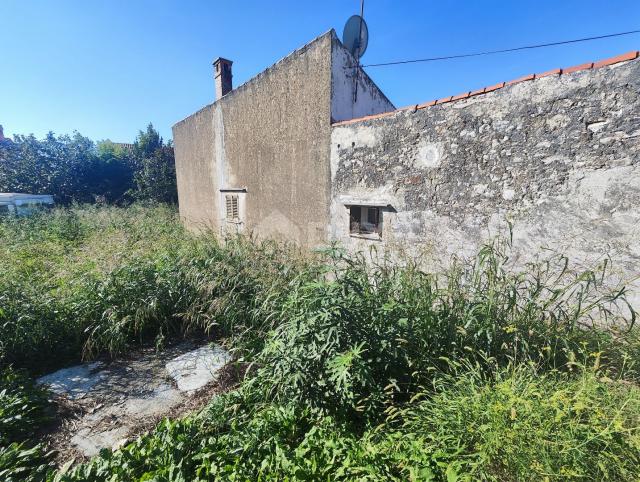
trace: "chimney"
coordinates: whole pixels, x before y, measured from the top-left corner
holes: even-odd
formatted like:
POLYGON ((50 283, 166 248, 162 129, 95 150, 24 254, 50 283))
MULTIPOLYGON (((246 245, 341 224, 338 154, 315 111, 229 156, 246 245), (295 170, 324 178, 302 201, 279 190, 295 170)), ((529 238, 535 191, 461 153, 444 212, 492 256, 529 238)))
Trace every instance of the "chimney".
POLYGON ((216 92, 216 99, 217 101, 233 89, 232 84, 232 61, 220 57, 213 61, 216 92))
POLYGON ((4 140, 5 139, 3 131, 3 127, 4 126, 0 125, 0 141, 4 140))

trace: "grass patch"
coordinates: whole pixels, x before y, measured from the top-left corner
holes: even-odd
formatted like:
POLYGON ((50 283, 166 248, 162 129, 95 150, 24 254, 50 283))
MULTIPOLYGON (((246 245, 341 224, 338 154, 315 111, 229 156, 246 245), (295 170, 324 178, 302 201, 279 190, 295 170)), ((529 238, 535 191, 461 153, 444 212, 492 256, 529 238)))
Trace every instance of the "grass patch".
POLYGON ((563 257, 552 257, 516 270, 510 262, 508 246, 500 241, 482 249, 472 261, 454 261, 447 271, 426 274, 417 264, 368 263, 333 246, 310 257, 281 244, 236 238, 220 244, 210 235, 196 237, 182 230, 175 212, 168 208, 136 206, 126 209, 92 207, 55 211, 39 218, 0 221, 1 267, 11 274, 0 281, 0 362, 38 371, 43 352, 50 360, 48 368, 106 353, 117 355, 140 343, 157 343, 196 331, 223 338, 250 367, 240 389, 216 398, 204 412, 178 421, 164 421, 154 432, 115 452, 106 451, 89 463, 47 476, 52 480, 563 480, 635 480, 639 455, 640 343, 633 310, 627 305, 625 289, 607 289, 607 265, 576 274, 563 257))

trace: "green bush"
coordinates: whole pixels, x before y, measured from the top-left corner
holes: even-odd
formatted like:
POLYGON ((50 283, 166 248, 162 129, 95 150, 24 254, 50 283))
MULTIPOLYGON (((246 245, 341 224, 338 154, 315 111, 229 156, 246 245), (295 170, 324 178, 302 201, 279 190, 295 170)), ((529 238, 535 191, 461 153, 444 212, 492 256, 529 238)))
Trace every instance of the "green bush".
MULTIPOLYGON (((238 237, 219 244, 210 232, 195 236, 185 232, 172 208, 137 205, 129 208, 75 207, 32 218, 0 220, 0 269, 8 274, 0 280, 0 362, 39 371, 107 353, 116 356, 138 344, 157 343, 191 333, 205 333, 230 345, 248 372, 239 389, 214 399, 206 411, 182 420, 162 422, 156 430, 118 451, 105 451, 89 463, 47 477, 52 480, 540 480, 581 479, 634 480, 634 464, 638 464, 638 396, 640 338, 623 289, 606 288, 607 265, 584 272, 574 273, 562 256, 514 269, 503 241, 486 247, 470 262, 455 260, 449 270, 427 274, 416 263, 367 262, 361 257, 348 256, 335 247, 309 256, 290 246, 238 237)), ((2 450, 12 469, 25 465, 40 475, 47 462, 41 448, 18 441, 2 450)))
POLYGON ((534 363, 548 370, 571 370, 573 360, 584 353, 598 352, 600 365, 612 375, 637 379, 637 366, 632 362, 638 346, 637 332, 620 315, 626 307, 623 291, 608 292, 600 282, 602 271, 573 274, 566 270, 562 259, 528 267, 525 271, 515 273, 508 269, 508 257, 499 245, 482 249, 474 265, 456 264, 447 272, 438 276, 424 273, 416 265, 402 266, 386 263, 371 267, 361 258, 344 257, 340 252, 331 251, 326 275, 294 283, 273 317, 280 321, 256 361, 262 367, 256 381, 276 402, 297 401, 325 410, 331 415, 351 421, 376 422, 386 408, 408 400, 419 387, 431 384, 434 377, 450 368, 445 359, 476 361, 488 370, 514 363, 534 363), (606 317, 613 327, 601 328, 606 317))
POLYGON ((8 368, 0 371, 0 444, 6 444, 12 442, 24 440, 32 435, 36 429, 50 421, 51 415, 48 410, 48 401, 46 392, 40 388, 35 386, 32 380, 23 374, 12 369, 8 368))
POLYGON ((145 208, 139 206, 127 210, 119 208, 87 208, 61 209, 31 218, 7 219, 0 223, 0 271, 7 274, 0 279, 0 362, 42 371, 54 368, 79 359, 83 351, 86 357, 105 352, 122 353, 129 344, 174 329, 176 314, 184 307, 178 301, 181 285, 175 283, 175 271, 179 261, 179 249, 185 249, 191 241, 180 228, 174 209, 165 207, 145 208))
POLYGON ((424 400, 416 402, 393 415, 398 432, 383 442, 401 467, 415 465, 411 470, 402 470, 406 477, 420 469, 445 479, 447 471, 455 473, 465 480, 636 480, 640 460, 640 391, 638 387, 598 378, 598 373, 583 369, 578 377, 555 374, 542 374, 524 364, 487 376, 476 369, 458 373, 441 381, 434 393, 422 393, 424 400))
POLYGON ((45 474, 51 469, 50 462, 51 454, 45 453, 41 445, 37 445, 31 441, 37 431, 51 420, 51 413, 48 405, 47 394, 40 388, 36 387, 32 381, 22 373, 9 369, 0 370, 0 480, 11 481, 42 480, 45 474))
POLYGON ((200 416, 174 422, 165 421, 153 432, 116 453, 106 451, 91 462, 61 476, 64 481, 99 481, 114 477, 118 480, 418 480, 422 481, 481 480, 593 480, 634 481, 640 461, 640 388, 600 378, 597 372, 581 368, 578 376, 555 373, 542 374, 529 365, 501 369, 489 375, 478 367, 456 368, 455 375, 443 376, 432 390, 422 392, 400 408, 390 411, 383 422, 358 434, 348 426, 314 409, 297 404, 266 404, 255 401, 255 395, 244 390, 218 397, 200 416))

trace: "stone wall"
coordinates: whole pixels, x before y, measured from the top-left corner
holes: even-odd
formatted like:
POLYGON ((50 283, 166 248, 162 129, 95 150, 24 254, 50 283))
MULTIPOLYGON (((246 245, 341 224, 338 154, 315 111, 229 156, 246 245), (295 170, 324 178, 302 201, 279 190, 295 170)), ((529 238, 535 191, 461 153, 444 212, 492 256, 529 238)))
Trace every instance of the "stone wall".
POLYGON ((489 238, 506 232, 508 222, 513 223, 514 255, 522 263, 544 248, 567 254, 575 263, 590 266, 610 255, 620 279, 638 287, 640 268, 640 59, 598 69, 555 75, 507 86, 489 93, 424 108, 403 110, 383 117, 336 125, 331 132, 331 237, 352 250, 367 250, 373 245, 385 251, 401 249, 421 258, 428 264, 446 261, 453 255, 471 255, 489 238), (381 240, 350 237, 347 201, 355 199, 390 205, 383 209, 381 240))

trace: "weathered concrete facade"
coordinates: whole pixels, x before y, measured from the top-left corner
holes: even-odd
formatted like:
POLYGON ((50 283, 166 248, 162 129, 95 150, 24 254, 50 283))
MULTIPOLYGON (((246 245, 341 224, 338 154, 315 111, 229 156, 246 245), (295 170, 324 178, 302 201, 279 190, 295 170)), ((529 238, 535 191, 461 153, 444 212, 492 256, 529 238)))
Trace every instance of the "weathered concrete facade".
POLYGON ((560 75, 556 72, 494 90, 490 87, 480 95, 465 95, 459 100, 451 98, 382 116, 335 125, 331 140, 331 237, 352 250, 364 250, 375 244, 388 250, 402 247, 426 262, 473 254, 489 237, 506 232, 508 221, 513 224, 514 252, 524 262, 546 247, 568 255, 571 260, 590 265, 610 255, 622 280, 638 285, 640 273, 640 59, 560 75), (381 206, 381 235, 364 237, 350 234, 349 204, 381 206))
POLYGON ((219 194, 216 190, 217 185, 214 158, 214 125, 213 121, 214 105, 209 105, 177 124, 173 128, 174 149, 176 162, 176 174, 179 193, 179 207, 182 218, 192 227, 203 229, 216 228, 219 205, 219 194))
POLYGON ((251 80, 225 95, 212 104, 175 125, 173 129, 181 216, 190 227, 211 229, 218 233, 237 231, 255 234, 262 237, 281 238, 294 241, 303 246, 314 246, 327 242, 330 189, 329 148, 332 122, 359 116, 391 111, 394 107, 362 70, 358 76, 358 95, 355 99, 355 62, 336 37, 335 32, 330 31, 286 57, 251 80), (226 211, 229 195, 237 205, 237 215, 230 220, 226 211), (340 103, 331 100, 340 97, 340 103))
POLYGON ((375 245, 380 253, 398 250, 419 257, 427 265, 475 254, 483 243, 513 227, 514 261, 525 262, 545 248, 566 254, 572 261, 589 266, 611 256, 621 280, 640 287, 640 65, 637 51, 600 62, 538 74, 397 111, 330 31, 276 63, 266 71, 174 126, 174 135, 181 216, 190 227, 209 227, 217 233, 241 232, 294 241, 307 248, 335 240, 351 251, 367 251, 375 245))

